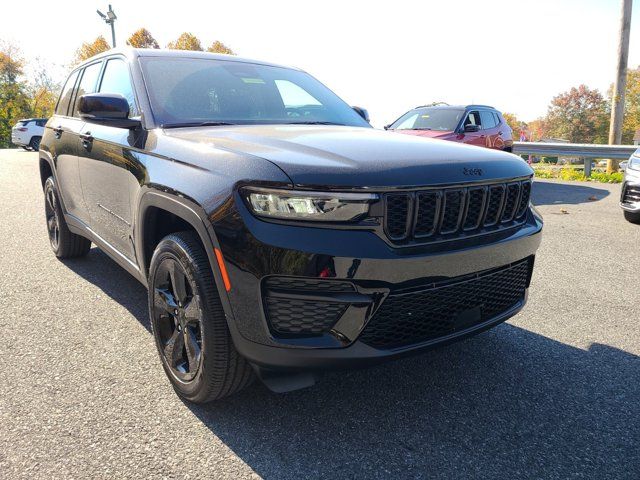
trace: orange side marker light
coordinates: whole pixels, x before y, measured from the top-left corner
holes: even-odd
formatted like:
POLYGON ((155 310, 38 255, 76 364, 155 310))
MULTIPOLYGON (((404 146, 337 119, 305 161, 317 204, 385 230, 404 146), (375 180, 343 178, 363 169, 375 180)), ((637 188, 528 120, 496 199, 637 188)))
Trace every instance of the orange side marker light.
POLYGON ((214 247, 214 250, 216 257, 221 273, 226 291, 229 292, 231 289, 231 284, 228 275, 224 260, 222 253, 219 249, 214 247))

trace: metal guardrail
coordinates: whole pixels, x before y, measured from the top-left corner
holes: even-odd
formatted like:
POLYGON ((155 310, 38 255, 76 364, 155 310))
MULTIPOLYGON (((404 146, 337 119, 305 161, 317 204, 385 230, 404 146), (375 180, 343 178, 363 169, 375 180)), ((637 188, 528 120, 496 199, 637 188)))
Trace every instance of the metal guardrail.
POLYGON ((535 142, 514 142, 513 149, 513 153, 518 154, 526 154, 544 156, 552 156, 577 157, 583 159, 584 165, 584 174, 587 178, 591 176, 592 163, 590 159, 608 159, 627 160, 638 148, 638 146, 630 145, 610 145, 588 144, 555 143, 535 142))
POLYGON ((546 156, 559 156, 598 159, 615 159, 624 160, 628 159, 634 151, 640 147, 632 145, 607 145, 585 144, 557 143, 533 142, 514 142, 513 149, 513 153, 520 154, 526 154, 546 156))

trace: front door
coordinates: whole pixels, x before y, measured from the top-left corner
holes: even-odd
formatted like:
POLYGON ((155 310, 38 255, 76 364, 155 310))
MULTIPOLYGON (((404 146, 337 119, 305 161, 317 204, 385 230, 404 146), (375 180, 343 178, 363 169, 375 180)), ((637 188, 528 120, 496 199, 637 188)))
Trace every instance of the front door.
POLYGON ((462 138, 462 142, 474 145, 481 146, 485 146, 485 135, 482 129, 480 114, 478 111, 470 111, 467 115, 463 123, 463 131, 461 132, 462 138), (464 127, 468 125, 474 125, 478 126, 479 130, 475 132, 464 132, 464 127))
MULTIPOLYGON (((132 262, 136 261, 132 235, 134 212, 132 207, 139 192, 140 186, 144 182, 145 169, 139 155, 134 147, 143 133, 125 129, 86 122, 82 129, 79 142, 79 167, 85 202, 91 217, 91 229, 132 262)), ((138 115, 127 63, 118 56, 107 61, 98 91, 102 93, 119 93, 129 100, 131 117, 138 115)))

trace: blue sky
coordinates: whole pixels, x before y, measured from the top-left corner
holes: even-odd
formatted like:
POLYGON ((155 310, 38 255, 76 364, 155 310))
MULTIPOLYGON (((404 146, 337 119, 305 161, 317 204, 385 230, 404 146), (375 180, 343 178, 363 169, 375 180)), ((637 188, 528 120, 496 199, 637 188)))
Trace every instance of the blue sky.
MULTIPOLYGON (((163 46, 184 31, 195 33, 206 45, 219 38, 240 55, 299 67, 311 73, 350 103, 368 108, 375 126, 384 125, 414 106, 435 101, 454 103, 488 103, 529 121, 543 114, 554 95, 582 83, 606 91, 614 76, 620 6, 620 0, 554 0, 434 1, 430 0, 394 2, 327 0, 321 2, 285 1, 200 2, 184 0, 178 2, 112 0, 112 4, 119 18, 116 24, 118 38, 122 41, 137 28, 145 25, 163 46)), ((33 0, 26 6, 21 2, 5 2, 0 27, 0 38, 19 44, 27 58, 38 57, 54 65, 51 72, 59 78, 79 44, 101 34, 110 39, 109 29, 95 13, 96 7, 106 11, 108 1, 75 0, 60 2, 33 0)), ((635 0, 631 39, 630 66, 640 66, 640 0, 635 0)))

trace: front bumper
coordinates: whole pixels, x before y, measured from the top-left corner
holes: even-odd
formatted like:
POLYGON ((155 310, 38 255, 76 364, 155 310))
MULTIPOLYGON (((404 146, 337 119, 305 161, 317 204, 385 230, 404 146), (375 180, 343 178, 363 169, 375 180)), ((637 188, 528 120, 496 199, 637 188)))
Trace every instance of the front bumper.
POLYGON ((622 209, 630 212, 640 212, 640 171, 628 168, 626 168, 624 180, 621 191, 620 206, 622 209))
MULTIPOLYGON (((422 246, 406 250, 392 248, 371 232, 340 229, 327 229, 276 224, 258 220, 249 213, 239 201, 214 227, 226 262, 232 287, 229 293, 229 325, 236 349, 252 363, 268 369, 305 370, 358 367, 421 351, 478 333, 504 321, 518 312, 525 305, 533 259, 541 240, 542 218, 531 209, 522 226, 495 234, 443 244, 422 246), (515 265, 525 260, 530 265, 521 295, 506 307, 488 316, 480 316, 477 309, 470 308, 461 313, 462 323, 452 331, 429 337, 424 335, 414 342, 392 343, 384 345, 362 340, 366 328, 388 299, 403 292, 425 291, 432 288, 462 281, 515 265), (329 279, 353 285, 353 292, 316 293, 311 299, 306 291, 303 300, 322 301, 329 295, 349 303, 340 320, 327 331, 312 335, 280 334, 268 317, 265 300, 270 294, 268 278, 283 278, 292 277, 312 280, 329 279), (475 317, 466 324, 465 316, 475 317)), ((295 290, 290 297, 297 298, 295 290)))

